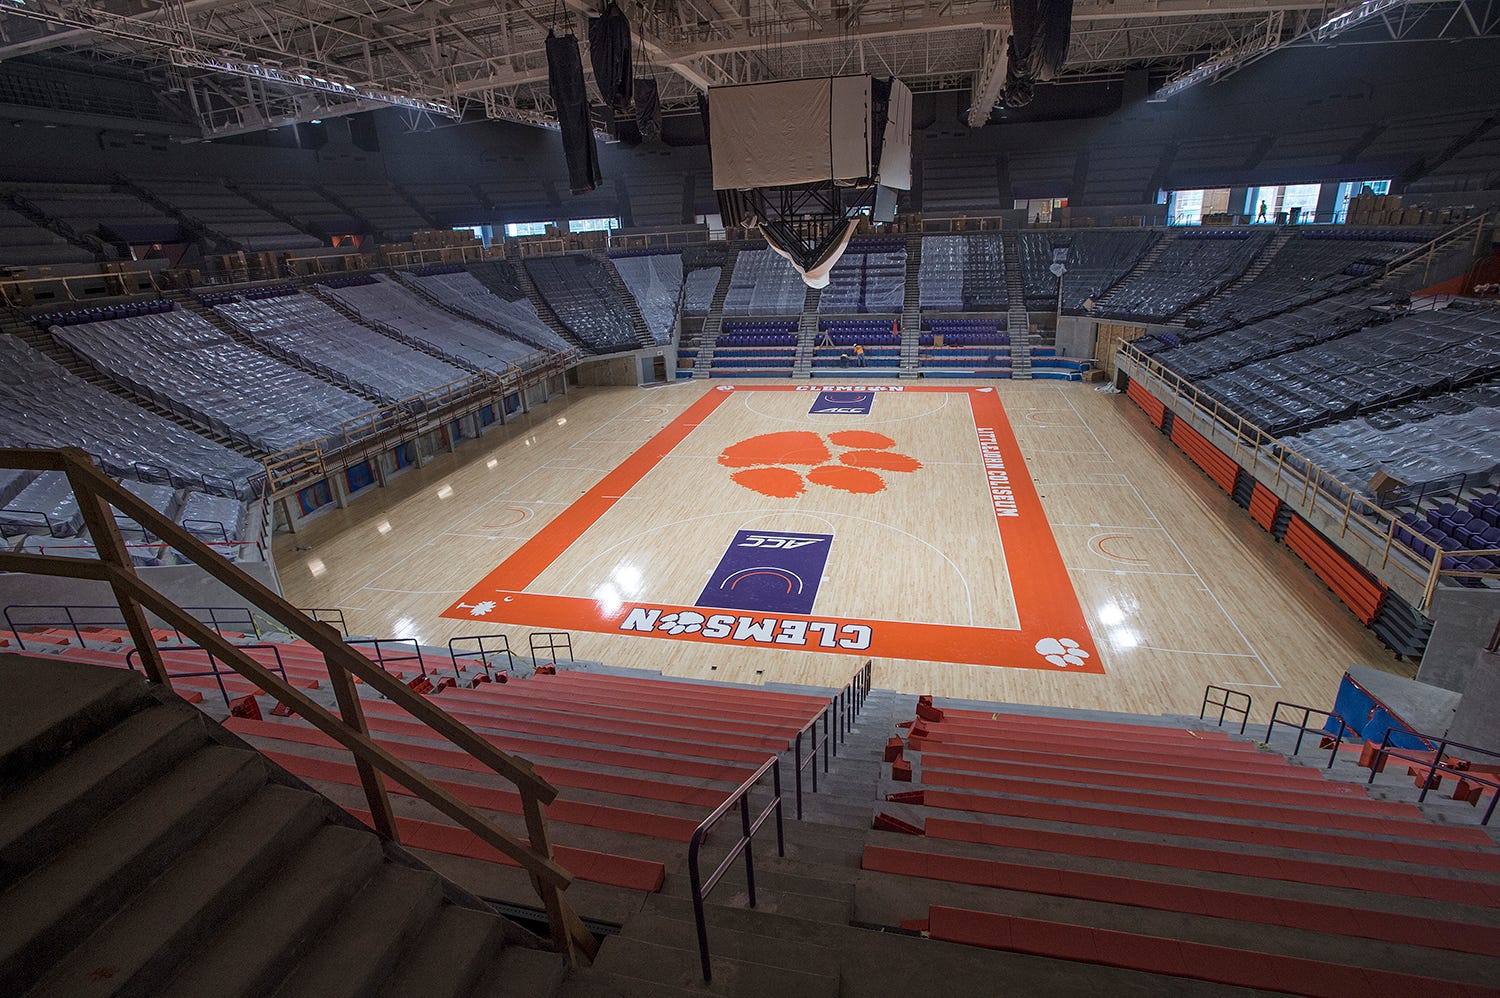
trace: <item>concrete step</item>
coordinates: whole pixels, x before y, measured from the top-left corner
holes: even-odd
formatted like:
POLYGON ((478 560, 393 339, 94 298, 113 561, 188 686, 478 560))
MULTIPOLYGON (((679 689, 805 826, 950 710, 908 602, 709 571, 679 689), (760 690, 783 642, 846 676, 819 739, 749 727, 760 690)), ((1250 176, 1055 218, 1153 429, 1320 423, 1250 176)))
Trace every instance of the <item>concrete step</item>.
MULTIPOLYGON (((713 980, 704 983, 697 944, 685 949, 622 936, 606 939, 595 965, 599 971, 648 983, 654 987, 662 985, 737 998, 760 998, 772 994, 782 998, 835 998, 840 994, 837 974, 812 973, 764 963, 716 956, 712 959, 713 980)), ((651 990, 637 994, 656 994, 662 992, 651 990)))
MULTIPOLYGON (((814 945, 829 956, 825 967, 837 967, 843 996, 926 994, 934 988, 936 968, 941 968, 941 989, 944 996, 987 998, 1003 993, 1077 998, 1081 993, 1144 998, 1159 996, 1248 996, 1257 992, 1088 964, 1073 964, 1015 953, 982 950, 925 939, 915 935, 798 917, 768 910, 763 904, 754 909, 730 908, 710 903, 704 911, 712 954, 723 929, 764 938, 768 953, 783 941, 814 945)), ((692 926, 691 901, 657 896, 647 901, 646 912, 692 926)))
POLYGON ((564 957, 560 954, 544 950, 510 946, 502 951, 497 962, 488 976, 473 992, 474 998, 540 998, 554 993, 560 985, 568 968, 564 957))
MULTIPOLYGON (((721 922, 708 928, 710 952, 714 963, 723 958, 750 963, 772 963, 777 967, 829 968, 834 962, 826 948, 814 942, 789 935, 777 937, 773 944, 771 938, 762 934, 735 929, 721 922)), ((684 919, 645 911, 632 919, 621 934, 623 938, 634 939, 696 953, 698 945, 696 927, 688 903, 688 917, 684 919)))
POLYGON ((357 998, 371 993, 390 973, 436 912, 442 896, 441 882, 432 872, 388 863, 381 866, 338 915, 332 926, 314 941, 313 948, 275 992, 277 998, 357 998))
POLYGON ((382 998, 405 998, 421 993, 429 998, 464 998, 477 992, 477 980, 494 964, 493 951, 503 945, 498 920, 490 914, 452 905, 443 905, 423 929, 421 936, 406 952, 377 994, 382 998))
POLYGON ((253 753, 213 745, 203 748, 120 807, 92 825, 46 863, 0 895, 0 994, 20 993, 103 920, 175 861, 179 854, 240 805, 265 781, 265 764, 253 753))
POLYGON ((1272 953, 1367 968, 1428 975, 1441 967, 1444 978, 1481 984, 1493 982, 1494 958, 1267 924, 1237 921, 1228 913, 1182 913, 1128 905, 914 878, 865 871, 856 891, 855 918, 864 924, 895 925, 904 919, 925 918, 930 904, 1059 921, 1086 927, 1147 934, 1253 952, 1272 953))
POLYGON ((227 918, 260 886, 284 855, 297 851, 327 814, 326 806, 309 793, 269 784, 180 856, 167 871, 138 893, 96 931, 64 957, 29 993, 35 997, 68 995, 77 998, 96 998, 151 995, 176 968, 179 962, 204 942, 215 926, 227 918), (111 969, 107 976, 96 973, 101 966, 111 969))
POLYGON ((195 953, 169 985, 156 992, 162 998, 198 998, 209 993, 221 998, 261 996, 270 992, 302 958, 316 938, 372 874, 381 860, 380 842, 371 834, 341 826, 326 826, 271 876, 268 886, 247 900, 221 927, 220 931, 195 953))
POLYGON ((870 845, 943 856, 953 856, 1024 865, 1038 869, 1072 871, 1276 897, 1320 903, 1342 904, 1350 908, 1377 908, 1383 912, 1458 921, 1500 927, 1500 910, 1415 896, 1403 896, 1350 886, 1305 883, 1289 874, 1286 879, 1276 879, 1235 871, 1232 858, 1225 858, 1223 870, 1203 870, 1156 864, 1126 862, 1116 858, 1083 856, 1048 849, 1046 836, 1037 835, 1033 848, 1016 848, 927 837, 916 837, 894 832, 871 831, 867 837, 870 845))
POLYGON ((185 704, 153 706, 131 715, 34 776, 5 798, 5 807, 0 810, 0 890, 33 869, 81 828, 89 827, 208 740, 198 710, 185 704))
MULTIPOLYGON (((410 849, 413 855, 440 874, 478 897, 540 912, 542 904, 528 874, 518 867, 503 866, 481 860, 418 849, 410 849)), ((638 910, 647 892, 578 880, 568 887, 566 897, 580 917, 608 925, 621 925, 638 910)), ((668 873, 668 884, 673 880, 674 874, 668 873)))
POLYGON ((586 971, 577 971, 569 976, 558 993, 559 998, 701 998, 707 992, 701 987, 679 987, 591 969, 586 971))
POLYGON ((17 784, 56 761, 76 745, 95 736, 117 723, 122 716, 148 706, 152 698, 140 678, 122 670, 102 676, 97 669, 77 663, 8 654, 1 655, 9 684, 4 697, 0 697, 0 794, 6 794, 17 784))

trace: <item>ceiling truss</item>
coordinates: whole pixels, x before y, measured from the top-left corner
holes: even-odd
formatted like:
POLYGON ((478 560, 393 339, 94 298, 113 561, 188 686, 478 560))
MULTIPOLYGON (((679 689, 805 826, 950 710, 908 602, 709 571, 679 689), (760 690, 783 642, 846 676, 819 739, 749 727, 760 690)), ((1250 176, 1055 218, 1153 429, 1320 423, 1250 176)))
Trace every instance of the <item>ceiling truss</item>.
MULTIPOLYGON (((586 48, 586 18, 601 5, 584 0, 0 0, 0 62, 57 49, 137 63, 185 100, 204 139, 386 106, 401 108, 415 128, 474 115, 541 125, 551 114, 543 41, 549 31, 575 33, 586 48)), ((844 73, 898 76, 916 91, 953 90, 969 94, 972 124, 981 124, 1002 96, 1011 8, 1003 0, 621 0, 634 31, 637 74, 656 76, 666 111, 691 107, 708 86, 844 73)), ((1072 43, 1061 83, 1113 77, 1130 70, 1151 69, 1176 90, 1221 77, 1287 45, 1343 43, 1345 30, 1359 23, 1363 40, 1379 25, 1392 41, 1418 36, 1460 37, 1495 34, 1499 0, 1325 2, 1321 0, 1075 0, 1072 43)))

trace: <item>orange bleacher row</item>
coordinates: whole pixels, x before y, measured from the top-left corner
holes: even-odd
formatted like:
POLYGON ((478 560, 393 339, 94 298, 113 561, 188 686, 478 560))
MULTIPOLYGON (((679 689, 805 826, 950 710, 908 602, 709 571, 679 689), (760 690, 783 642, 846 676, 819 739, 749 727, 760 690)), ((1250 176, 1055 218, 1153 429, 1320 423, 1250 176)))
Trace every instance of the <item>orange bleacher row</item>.
MULTIPOLYGON (((682 681, 563 671, 526 680, 434 689, 433 700, 500 750, 525 756, 561 794, 548 808, 558 860, 581 879, 636 891, 658 891, 665 876, 664 861, 678 857, 700 823, 769 757, 785 751, 801 730, 830 707, 828 698, 747 688, 705 687, 682 681)), ((393 702, 368 695, 361 700, 371 737, 458 797, 524 835, 520 796, 484 765, 439 737, 393 702)), ((224 726, 263 751, 271 760, 343 804, 352 815, 369 822, 357 772, 341 745, 297 717, 255 719, 231 715, 224 726)), ((401 841, 409 847, 513 866, 512 862, 469 832, 456 826, 389 780, 401 841)), ((27 632, 27 648, 46 648, 66 658, 124 668, 130 637, 122 631, 93 627, 82 632, 91 647, 79 647, 73 631, 27 632)), ((246 648, 262 666, 283 668, 291 685, 317 690, 328 676, 321 654, 303 642, 246 648)), ((256 685, 222 668, 226 676, 173 677, 173 689, 195 701, 219 699, 219 682, 231 698, 263 696, 256 685)), ((162 648, 169 673, 208 671, 204 650, 162 648)), ((477 662, 458 661, 459 677, 467 684, 481 671, 477 662)), ((372 648, 355 649, 374 659, 372 648)))
POLYGON ((861 856, 866 874, 921 881, 920 910, 901 914, 902 926, 945 941, 1303 995, 1496 995, 1482 961, 1500 956, 1500 852, 1482 829, 1435 823, 1414 805, 1371 799, 1359 788, 1220 732, 940 708, 925 699, 886 751, 893 778, 913 785, 890 793, 861 856), (1333 941, 1313 959, 1288 934, 1319 934, 1333 941), (1418 946, 1451 954, 1437 971, 1401 949, 1418 946))

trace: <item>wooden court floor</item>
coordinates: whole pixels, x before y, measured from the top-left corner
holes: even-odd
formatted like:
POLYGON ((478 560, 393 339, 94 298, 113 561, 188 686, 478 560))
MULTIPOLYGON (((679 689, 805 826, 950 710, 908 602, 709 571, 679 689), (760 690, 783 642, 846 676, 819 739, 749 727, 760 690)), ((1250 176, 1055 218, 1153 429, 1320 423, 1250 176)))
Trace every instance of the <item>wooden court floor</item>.
POLYGON ((869 413, 813 412, 819 393, 781 384, 692 381, 653 389, 576 389, 353 502, 277 539, 276 558, 284 593, 299 606, 342 606, 354 633, 410 637, 438 647, 461 634, 504 633, 520 648, 531 629, 569 629, 578 657, 702 678, 843 685, 866 656, 875 659, 875 685, 935 695, 1152 713, 1195 712, 1208 682, 1248 691, 1263 719, 1277 699, 1326 707, 1346 665, 1357 662, 1411 675, 1285 548, 1275 543, 1121 397, 1072 382, 901 383, 905 391, 874 393, 869 413))

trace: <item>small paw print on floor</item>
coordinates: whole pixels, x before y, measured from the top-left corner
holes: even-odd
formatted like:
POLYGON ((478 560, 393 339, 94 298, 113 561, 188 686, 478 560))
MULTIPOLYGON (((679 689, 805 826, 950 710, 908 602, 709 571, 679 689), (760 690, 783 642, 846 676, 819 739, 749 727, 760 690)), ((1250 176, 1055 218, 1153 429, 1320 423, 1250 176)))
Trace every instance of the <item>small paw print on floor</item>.
POLYGON ((1050 663, 1059 667, 1082 666, 1090 656, 1076 641, 1070 638, 1044 638, 1036 643, 1035 650, 1050 663))
POLYGON ((657 629, 671 635, 677 635, 685 633, 694 633, 700 631, 706 619, 703 615, 692 611, 683 611, 674 613, 668 613, 661 617, 657 629))

